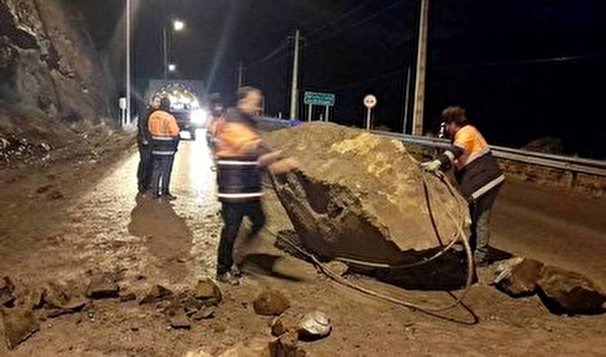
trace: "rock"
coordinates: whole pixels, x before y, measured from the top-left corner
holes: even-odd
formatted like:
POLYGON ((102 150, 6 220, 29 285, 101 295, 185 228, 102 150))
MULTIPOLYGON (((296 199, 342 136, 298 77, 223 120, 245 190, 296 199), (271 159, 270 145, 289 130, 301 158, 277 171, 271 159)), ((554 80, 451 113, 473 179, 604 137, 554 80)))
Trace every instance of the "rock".
POLYGON ((338 261, 331 261, 325 265, 329 270, 340 276, 341 276, 345 275, 348 271, 349 267, 348 265, 342 262, 338 261))
POLYGON ((220 355, 220 357, 273 357, 277 355, 271 354, 270 347, 270 341, 264 338, 255 338, 237 344, 230 348, 220 355))
POLYGON ((213 281, 208 279, 198 281, 193 294, 196 299, 201 301, 204 305, 218 305, 222 300, 222 293, 220 289, 213 281))
POLYGON ((190 329, 191 327, 191 323, 188 317, 184 315, 180 315, 173 317, 170 322, 170 326, 175 329, 190 329))
POLYGON ((154 285, 150 290, 139 302, 139 304, 145 304, 157 302, 167 298, 173 295, 172 291, 160 285, 154 285))
POLYGON ((119 300, 122 302, 124 302, 136 300, 137 297, 135 293, 126 293, 128 294, 121 295, 119 296, 119 300))
POLYGON ((8 310, 2 308, 2 316, 5 338, 8 349, 13 349, 18 345, 23 342, 36 332, 39 330, 39 325, 34 316, 33 312, 29 309, 22 307, 18 307, 8 310))
POLYGON ((331 331, 331 326, 330 319, 325 313, 318 311, 314 311, 305 315, 301 321, 299 325, 298 330, 299 338, 306 341, 311 340, 315 340, 323 338, 329 335, 331 331))
POLYGON ((226 331, 227 329, 228 328, 224 325, 219 323, 214 323, 216 324, 212 324, 211 327, 212 331, 216 333, 222 333, 226 331))
POLYGON ((185 356, 186 357, 213 357, 213 355, 209 353, 208 353, 202 349, 197 349, 199 350, 189 351, 187 352, 185 356))
POLYGON ((87 297, 94 299, 115 298, 119 296, 119 286, 111 275, 106 273, 100 273, 92 276, 89 284, 87 290, 87 297))
POLYGON ((50 283, 45 289, 42 295, 42 305, 47 311, 49 317, 56 317, 65 314, 77 312, 85 306, 86 300, 81 291, 76 287, 58 283, 50 283))
POLYGON ((281 314, 289 308, 290 306, 289 302, 285 295, 279 291, 270 289, 261 293, 253 302, 254 311, 259 315, 270 316, 276 316, 281 314))
POLYGON ((48 184, 50 185, 45 185, 41 186, 36 189, 36 193, 40 194, 43 193, 47 192, 51 187, 52 189, 52 185, 48 184))
POLYGON ((535 260, 518 257, 507 260, 499 264, 496 269, 497 276, 494 280, 494 284, 500 289, 504 291, 508 294, 514 297, 533 295, 536 291, 537 283, 541 276, 541 271, 544 264, 535 260))
POLYGON ((307 356, 307 352, 302 348, 298 344, 297 336, 294 334, 287 334, 270 343, 269 346, 270 355, 273 357, 303 357, 307 356))
POLYGON ((13 294, 15 287, 10 278, 5 276, 0 281, 0 306, 12 306, 16 298, 13 294))
POLYGON ((339 257, 358 259, 376 263, 397 264, 414 261, 435 253, 442 245, 436 236, 432 220, 440 234, 443 243, 459 233, 459 225, 467 230, 470 222, 467 202, 437 177, 420 170, 418 162, 408 153, 401 141, 329 123, 310 123, 263 134, 264 139, 274 150, 283 150, 283 155, 294 157, 299 163, 299 169, 280 177, 276 177, 278 196, 288 215, 303 246, 318 257, 326 261, 339 257))
POLYGON ((541 277, 538 282, 538 286, 540 289, 540 296, 547 308, 551 311, 558 314, 596 314, 605 312, 606 295, 590 280, 583 275, 558 268, 549 266, 545 266, 541 273, 541 277))
POLYGON ((278 337, 288 332, 288 328, 286 326, 284 319, 280 317, 276 317, 272 322, 271 327, 271 332, 273 336, 278 337))
POLYGON ((53 191, 48 194, 48 198, 53 200, 57 200, 62 198, 64 197, 62 193, 58 191, 54 190, 56 191, 53 191))
POLYGON ((200 320, 213 318, 215 313, 215 309, 212 307, 202 307, 199 311, 195 312, 191 317, 193 320, 198 321, 200 320))
POLYGON ((192 297, 187 297, 182 299, 181 300, 181 304, 185 312, 188 316, 191 316, 197 312, 202 308, 205 306, 198 300, 192 297))
POLYGON ((51 146, 49 144, 45 143, 41 143, 40 146, 45 152, 47 152, 51 151, 51 146))

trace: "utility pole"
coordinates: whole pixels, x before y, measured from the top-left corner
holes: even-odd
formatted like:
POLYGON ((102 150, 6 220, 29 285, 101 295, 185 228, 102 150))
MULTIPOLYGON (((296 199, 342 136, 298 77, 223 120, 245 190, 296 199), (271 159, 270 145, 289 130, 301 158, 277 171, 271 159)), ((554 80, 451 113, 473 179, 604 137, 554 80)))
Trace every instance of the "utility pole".
POLYGON ((411 70, 410 66, 408 66, 407 69, 406 81, 405 86, 405 94, 403 116, 403 123, 402 134, 406 134, 409 112, 410 92, 411 70))
POLYGON ((297 115, 298 103, 298 73, 299 65, 298 67, 299 57, 299 47, 300 33, 298 28, 295 33, 295 42, 293 64, 291 96, 290 119, 296 119, 297 115))
POLYGON ((169 62, 168 55, 168 30, 166 25, 164 25, 163 28, 162 36, 163 52, 163 79, 167 80, 169 71, 168 68, 169 65, 168 60, 169 62))
POLYGON ((426 62, 427 52, 429 0, 421 0, 420 20, 418 46, 415 88, 415 96, 412 135, 423 135, 423 128, 425 95, 426 73, 426 62))
POLYGON ((237 89, 241 88, 243 85, 243 64, 240 60, 238 70, 237 85, 237 89))
POLYGON ((126 80, 126 113, 125 124, 130 124, 131 120, 131 0, 126 0, 126 10, 125 14, 126 18, 126 58, 126 74, 125 72, 126 80))

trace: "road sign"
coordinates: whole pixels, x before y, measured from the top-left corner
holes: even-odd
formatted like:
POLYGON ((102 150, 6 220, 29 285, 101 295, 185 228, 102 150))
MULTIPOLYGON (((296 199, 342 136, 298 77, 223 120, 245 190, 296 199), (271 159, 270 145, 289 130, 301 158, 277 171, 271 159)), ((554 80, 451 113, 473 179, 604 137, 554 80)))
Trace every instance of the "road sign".
POLYGON ((377 99, 374 95, 368 94, 370 95, 365 96, 363 102, 366 107, 370 109, 375 107, 377 103, 377 99))
POLYGON ((335 102, 335 95, 330 93, 312 92, 304 92, 304 103, 307 105, 330 106, 334 106, 335 102))

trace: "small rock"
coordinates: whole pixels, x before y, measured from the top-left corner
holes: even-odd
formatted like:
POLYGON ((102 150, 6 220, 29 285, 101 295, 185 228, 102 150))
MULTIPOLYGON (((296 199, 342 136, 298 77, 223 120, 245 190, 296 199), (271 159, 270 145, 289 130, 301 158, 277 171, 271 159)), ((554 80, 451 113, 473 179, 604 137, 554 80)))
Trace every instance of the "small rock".
POLYGON ((180 315, 172 318, 170 322, 170 326, 175 329, 190 329, 191 327, 191 323, 188 317, 184 315, 180 315))
POLYGON ((533 295, 536 291, 537 282, 540 278, 543 265, 544 264, 535 260, 517 257, 508 260, 498 265, 496 270, 497 276, 494 280, 494 284, 501 290, 514 297, 533 295))
POLYGON ((57 283, 50 283, 45 289, 42 295, 42 304, 48 313, 49 317, 56 317, 63 314, 73 313, 78 311, 84 307, 86 303, 86 299, 76 286, 69 286, 57 283))
POLYGON ((9 307, 13 304, 16 298, 13 294, 15 287, 10 278, 5 276, 0 282, 0 305, 9 307))
POLYGON ((197 349, 199 350, 192 351, 188 351, 185 356, 186 357, 213 357, 213 356, 202 349, 197 349))
POLYGON ((605 312, 606 295, 598 289, 592 281, 580 274, 549 266, 545 266, 541 273, 541 277, 537 283, 540 290, 540 296, 547 308, 551 311, 558 314, 596 314, 605 312))
POLYGON ((283 318, 279 317, 277 317, 272 321, 271 328, 271 332, 273 336, 278 337, 288 332, 288 328, 287 328, 283 318))
POLYGON ((90 282, 88 286, 86 295, 90 298, 94 299, 115 298, 119 296, 119 287, 111 275, 106 273, 100 273, 92 276, 90 282))
POLYGON ((47 192, 51 187, 52 189, 52 185, 45 185, 41 186, 36 189, 36 193, 40 194, 43 193, 47 192))
POLYGON ((144 296, 139 302, 139 304, 144 304, 156 302, 167 298, 173 295, 172 291, 160 285, 155 285, 150 289, 149 293, 144 296))
POLYGON ((120 295, 119 297, 119 301, 124 302, 136 300, 136 298, 137 298, 135 293, 126 293, 128 294, 120 295))
POLYGON ((8 310, 2 309, 1 313, 4 327, 5 338, 8 349, 13 349, 18 345, 23 342, 36 332, 39 330, 39 325, 35 318, 33 313, 30 309, 19 307, 8 310))
POLYGON ((298 344, 297 336, 294 334, 286 334, 278 339, 269 343, 269 348, 270 356, 278 356, 299 357, 303 357, 307 356, 307 352, 302 348, 298 344))
POLYGON ((263 292, 253 301, 253 306, 256 313, 260 315, 269 316, 276 316, 281 314, 289 308, 290 306, 289 302, 285 295, 279 291, 270 289, 263 292))
POLYGON ((181 304, 186 314, 186 315, 191 316, 200 310, 204 305, 198 300, 192 297, 188 297, 181 299, 181 304))
POLYGON ((314 311, 304 316, 299 325, 298 332, 300 339, 305 340, 314 340, 326 337, 330 334, 332 328, 331 327, 330 319, 325 313, 318 311, 314 311))
POLYGON ((56 191, 52 191, 48 196, 49 199, 57 200, 62 198, 64 197, 62 193, 58 191, 54 190, 56 191))
POLYGON ((212 324, 211 329, 216 333, 222 333, 226 331, 227 329, 225 325, 216 323, 218 324, 212 324))
POLYGON ((344 263, 339 261, 334 260, 329 262, 328 262, 325 266, 332 272, 340 276, 341 276, 345 275, 348 271, 349 267, 348 265, 344 263))
POLYGON ((213 281, 209 279, 200 280, 196 286, 193 294, 196 299, 199 300, 206 305, 218 305, 222 300, 222 293, 220 289, 213 281))
POLYGON ((195 312, 191 317, 193 320, 198 321, 204 319, 208 319, 213 318, 215 313, 215 309, 212 307, 202 307, 199 311, 195 312))
POLYGON ((44 151, 49 152, 51 150, 51 146, 49 144, 45 143, 41 143, 40 146, 44 151))
POLYGON ((220 357, 266 357, 279 356, 276 354, 272 354, 270 344, 272 342, 264 338, 255 338, 237 344, 225 351, 220 357))

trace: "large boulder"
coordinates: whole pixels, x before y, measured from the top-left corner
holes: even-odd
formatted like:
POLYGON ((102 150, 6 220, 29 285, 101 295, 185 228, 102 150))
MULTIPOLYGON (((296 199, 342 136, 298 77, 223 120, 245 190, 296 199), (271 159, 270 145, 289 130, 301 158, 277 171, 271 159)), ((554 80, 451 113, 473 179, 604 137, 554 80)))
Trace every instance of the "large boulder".
POLYGON ((264 134, 265 141, 275 150, 283 150, 285 155, 294 156, 300 164, 300 169, 283 177, 277 177, 278 195, 292 222, 301 242, 306 248, 325 260, 337 257, 363 260, 377 263, 396 264, 418 260, 422 255, 431 254, 443 244, 447 243, 463 229, 466 235, 469 222, 467 204, 458 193, 437 176, 423 172, 416 161, 398 140, 375 135, 362 131, 327 123, 314 123, 264 134))
POLYGON ((536 292, 537 282, 541 278, 541 274, 544 264, 536 260, 518 257, 516 257, 500 263, 497 267, 497 276, 494 282, 497 287, 513 297, 528 296, 532 295, 536 292))
POLYGON ((606 296, 594 283, 583 275, 558 268, 550 266, 545 266, 542 271, 540 278, 537 283, 540 289, 540 295, 546 305, 551 311, 556 313, 577 314, 596 314, 605 312, 606 296))
POLYGON ((0 314, 2 317, 5 339, 8 349, 13 349, 22 342, 26 340, 37 331, 39 330, 39 325, 34 316, 32 311, 24 307, 19 307, 12 309, 4 309, 0 308, 0 314))

